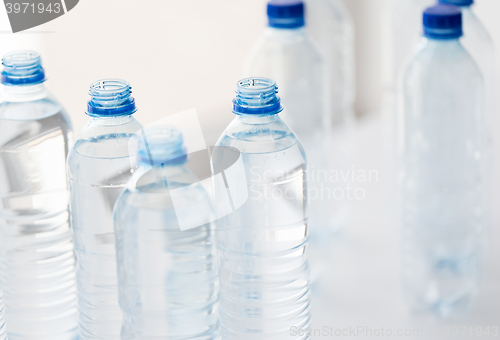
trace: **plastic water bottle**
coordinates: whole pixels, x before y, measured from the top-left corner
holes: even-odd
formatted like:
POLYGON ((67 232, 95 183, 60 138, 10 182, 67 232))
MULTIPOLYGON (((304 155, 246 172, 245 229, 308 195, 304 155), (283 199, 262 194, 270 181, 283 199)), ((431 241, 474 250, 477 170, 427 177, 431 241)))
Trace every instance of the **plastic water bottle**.
POLYGON ((493 42, 488 32, 482 23, 477 17, 473 11, 474 4, 474 0, 438 0, 444 4, 450 4, 459 6, 462 12, 464 37, 461 39, 461 43, 472 56, 480 68, 484 78, 486 95, 487 111, 488 119, 493 119, 495 103, 494 96, 495 80, 496 76, 495 69, 495 54, 493 42))
MULTIPOLYGON (((498 124, 496 98, 496 63, 494 46, 491 37, 482 23, 473 12, 474 0, 440 0, 441 3, 460 6, 462 12, 464 37, 460 40, 462 44, 475 60, 482 73, 485 85, 485 106, 486 118, 486 150, 487 162, 485 165, 485 177, 493 180, 496 172, 493 155, 495 142, 495 137, 498 124)), ((486 230, 491 229, 498 217, 493 216, 498 200, 495 185, 491 184, 485 187, 484 199, 486 203, 485 210, 485 218, 487 219, 484 224, 486 230)), ((495 184, 500 184, 500 180, 498 178, 495 184)))
POLYGON ((461 13, 459 7, 448 5, 440 5, 424 10, 424 40, 406 68, 399 97, 401 101, 399 116, 400 186, 400 198, 402 206, 403 250, 403 276, 406 292, 412 307, 416 310, 432 310, 444 318, 452 312, 466 309, 473 300, 477 288, 480 259, 480 235, 483 224, 483 188, 487 185, 483 176, 485 122, 483 108, 484 87, 479 68, 458 40, 462 35, 461 13))
POLYGON ((391 62, 388 66, 392 67, 390 71, 385 74, 391 75, 390 84, 390 91, 394 92, 397 85, 397 80, 403 69, 404 65, 412 56, 415 47, 421 39, 422 35, 421 15, 426 8, 435 4, 438 0, 393 0, 390 12, 390 26, 391 42, 390 41, 392 59, 388 58, 391 62))
POLYGON ((142 126, 131 116, 137 111, 135 101, 131 96, 131 87, 126 81, 110 79, 98 81, 91 85, 87 114, 92 118, 80 134, 68 158, 68 173, 71 197, 70 202, 73 237, 78 260, 77 271, 78 305, 80 319, 80 339, 119 339, 122 317, 118 302, 118 287, 117 282, 115 240, 113 222, 113 209, 116 202, 136 168, 135 155, 129 147, 129 140, 142 126))
MULTIPOLYGON (((328 79, 327 68, 321 53, 306 31, 304 15, 305 8, 302 1, 288 0, 268 2, 269 27, 250 55, 247 64, 245 74, 254 77, 264 76, 275 80, 279 86, 280 96, 287 106, 282 116, 301 140, 308 156, 309 171, 310 213, 311 243, 315 243, 337 231, 340 226, 339 212, 334 195, 335 183, 329 181, 330 170, 339 168, 333 162, 331 135, 331 120, 328 114, 328 79)), ((312 261, 313 273, 317 272, 312 261)))
POLYGON ((356 91, 355 68, 355 39, 354 29, 351 17, 348 11, 341 0, 305 0, 307 31, 312 40, 317 43, 324 57, 329 76, 328 81, 330 92, 328 93, 331 116, 334 125, 342 125, 354 118, 354 103, 356 91))
POLYGON ((44 87, 45 75, 39 54, 32 51, 18 51, 5 55, 3 61, 4 69, 1 76, 0 111, 0 277, 5 293, 5 307, 10 339, 28 339, 67 340, 77 338, 77 320, 75 274, 75 258, 69 222, 68 201, 68 189, 65 170, 67 154, 72 143, 72 129, 70 120, 61 105, 44 87))
POLYGON ((213 169, 224 168, 223 164, 228 162, 226 148, 238 149, 245 171, 242 176, 236 176, 228 170, 224 178, 214 177, 214 189, 217 215, 221 216, 221 211, 234 211, 218 220, 217 240, 220 253, 220 268, 219 272, 221 287, 219 313, 223 340, 255 339, 257 333, 259 339, 288 339, 292 336, 298 339, 310 339, 304 333, 310 326, 310 304, 309 273, 306 251, 308 233, 306 160, 304 150, 294 133, 278 116, 282 109, 275 82, 266 78, 248 78, 239 82, 233 108, 236 117, 221 136, 212 155, 213 169), (239 186, 248 189, 247 201, 237 209, 232 209, 240 194, 239 186))
POLYGON ((219 291, 212 223, 206 221, 213 221, 213 209, 208 195, 196 176, 186 167, 187 157, 182 135, 177 128, 157 126, 145 129, 146 138, 138 137, 138 168, 129 182, 127 188, 117 201, 115 208, 115 229, 120 305, 123 313, 122 339, 219 339, 219 334, 216 305, 219 291), (183 218, 189 218, 189 229, 184 229, 183 218))
POLYGON ((5 340, 7 339, 7 335, 5 321, 5 312, 3 300, 3 289, 1 285, 0 286, 0 340, 5 340))

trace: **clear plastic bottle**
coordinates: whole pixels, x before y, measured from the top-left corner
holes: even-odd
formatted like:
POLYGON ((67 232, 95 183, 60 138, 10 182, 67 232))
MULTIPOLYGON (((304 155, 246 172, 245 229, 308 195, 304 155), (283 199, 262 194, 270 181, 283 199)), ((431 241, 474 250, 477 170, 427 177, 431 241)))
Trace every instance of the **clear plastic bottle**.
POLYGON ((7 335, 5 321, 5 312, 3 300, 3 289, 1 285, 0 286, 0 340, 5 340, 7 339, 7 335))
POLYGON ((401 105, 398 124, 400 161, 399 188, 402 207, 403 247, 403 276, 405 289, 412 307, 416 310, 432 310, 444 318, 453 312, 467 309, 473 300, 477 288, 480 259, 480 234, 484 220, 482 195, 485 182, 483 175, 485 118, 483 110, 484 88, 479 68, 459 40, 462 34, 461 13, 459 7, 448 5, 440 5, 427 9, 424 13, 424 39, 405 71, 399 97, 401 105))
MULTIPOLYGON (((254 48, 248 59, 245 72, 246 76, 265 77, 273 79, 279 84, 280 97, 288 106, 282 115, 301 141, 307 153, 309 168, 308 177, 309 189, 312 193, 310 199, 310 232, 312 245, 337 231, 344 219, 334 197, 335 183, 329 181, 329 174, 331 169, 339 169, 331 153, 333 147, 332 142, 331 120, 328 111, 327 99, 329 96, 327 67, 321 54, 315 43, 311 41, 305 28, 304 5, 302 1, 291 0, 275 1, 268 2, 269 25, 264 35, 254 48)), ((315 260, 312 264, 315 273, 315 260)))
POLYGON ((472 56, 480 68, 484 77, 486 94, 487 110, 488 116, 494 115, 494 93, 496 73, 495 72, 495 51, 492 39, 485 27, 475 14, 473 10, 474 4, 474 0, 438 0, 444 4, 450 4, 459 6, 462 12, 464 37, 461 39, 461 43, 472 56))
POLYGON ((72 141, 72 129, 70 120, 61 105, 44 87, 45 75, 39 54, 32 51, 18 51, 5 55, 3 61, 2 83, 0 107, 0 280, 4 288, 9 339, 69 340, 77 338, 77 319, 75 273, 75 258, 69 222, 68 201, 68 189, 66 177, 66 160, 72 141))
POLYGON ((435 4, 437 0, 393 0, 390 14, 391 18, 391 27, 390 31, 392 36, 391 46, 392 52, 392 65, 391 76, 391 91, 395 91, 397 84, 398 78, 403 70, 405 62, 410 59, 415 48, 421 39, 422 35, 422 13, 426 8, 435 4))
POLYGON ((309 271, 306 253, 308 234, 306 159, 302 146, 292 130, 277 116, 282 110, 275 81, 265 78, 247 78, 238 83, 233 111, 237 116, 221 136, 212 155, 213 168, 217 169, 227 162, 225 148, 232 148, 239 151, 247 176, 227 176, 226 182, 216 180, 214 184, 215 199, 218 216, 220 211, 231 211, 233 204, 227 198, 227 188, 234 195, 234 187, 245 184, 248 189, 248 199, 241 207, 217 222, 217 237, 220 261, 219 273, 221 284, 219 313, 223 340, 255 339, 257 333, 259 339, 288 339, 295 331, 297 339, 310 339, 307 335, 297 335, 310 328, 310 298, 309 271))
MULTIPOLYGON (((494 158, 493 159, 496 131, 499 121, 497 117, 496 92, 496 70, 495 49, 491 37, 482 23, 473 12, 474 0, 440 0, 441 3, 459 5, 462 12, 464 37, 460 40, 462 44, 475 60, 482 73, 485 85, 485 92, 486 134, 486 154, 488 162, 484 164, 486 168, 485 173, 486 177, 493 180, 495 171, 494 158)), ((485 188, 484 198, 486 203, 485 210, 485 214, 487 219, 484 224, 485 230, 491 230, 497 219, 494 212, 497 204, 498 198, 496 193, 498 188, 491 184, 485 188)), ((497 185, 500 183, 497 179, 497 185)))
POLYGON ((129 139, 143 127, 131 116, 137 111, 135 101, 131 96, 131 87, 123 80, 110 79, 95 82, 91 86, 87 114, 92 118, 80 133, 68 160, 68 174, 71 198, 70 202, 73 239, 78 260, 77 270, 78 306, 80 317, 80 339, 119 339, 122 317, 118 302, 115 241, 113 222, 113 209, 116 202, 136 168, 135 155, 129 147, 129 139))
POLYGON ((331 117, 334 125, 345 124, 354 118, 354 103, 356 91, 355 66, 355 39, 354 29, 351 17, 348 11, 341 0, 305 0, 306 10, 306 30, 313 41, 317 43, 324 57, 329 76, 328 81, 330 91, 328 103, 330 105, 331 117))
POLYGON ((138 168, 129 182, 125 191, 117 201, 114 214, 120 304, 123 314, 122 339, 195 339, 204 340, 219 339, 219 334, 216 305, 218 296, 218 282, 215 246, 213 239, 213 224, 205 222, 214 220, 213 209, 208 195, 196 176, 186 167, 187 156, 180 130, 170 127, 155 126, 145 129, 145 139, 138 135, 138 168), (178 216, 188 217, 193 228, 184 231, 178 216))

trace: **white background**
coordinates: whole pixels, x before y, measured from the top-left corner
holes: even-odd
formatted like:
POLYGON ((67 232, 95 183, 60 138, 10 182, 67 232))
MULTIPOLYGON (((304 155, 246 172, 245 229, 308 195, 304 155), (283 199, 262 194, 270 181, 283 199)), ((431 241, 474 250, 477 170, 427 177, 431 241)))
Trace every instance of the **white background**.
MULTIPOLYGON (((146 124, 166 115, 195 107, 202 116, 202 121, 208 126, 216 119, 231 120, 230 106, 236 83, 241 76, 242 63, 252 44, 258 39, 265 25, 265 0, 81 0, 77 6, 67 14, 53 21, 25 32, 14 35, 5 33, 10 29, 4 7, 0 6, 0 53, 19 48, 35 48, 43 51, 44 63, 49 77, 48 86, 64 104, 73 119, 75 131, 79 132, 88 118, 84 115, 89 83, 107 77, 117 77, 127 79, 132 85, 140 110, 137 116, 140 121, 146 124)), ((354 19, 356 30, 357 91, 356 111, 360 116, 379 109, 383 89, 382 85, 385 35, 388 25, 382 12, 388 9, 391 1, 406 1, 402 0, 343 0, 354 19)), ((500 43, 500 0, 477 0, 475 11, 489 30, 498 47, 500 43)))
MULTIPOLYGON (((0 14, 0 52, 21 48, 39 49, 42 53, 49 80, 46 84, 63 104, 73 120, 75 132, 79 132, 88 120, 85 111, 89 84, 96 80, 109 77, 123 78, 131 83, 139 108, 137 118, 145 125, 171 114, 196 107, 202 125, 207 134, 207 144, 213 143, 222 130, 232 118, 231 106, 235 85, 240 78, 243 61, 252 44, 257 40, 265 25, 265 0, 81 0, 77 7, 62 17, 44 25, 16 35, 8 34, 9 27, 3 5, 0 14)), ((318 289, 325 297, 315 302, 315 328, 326 326, 342 329, 360 326, 397 329, 424 329, 424 335, 431 327, 458 326, 500 326, 500 251, 497 228, 492 232, 490 251, 478 303, 470 316, 444 322, 412 316, 407 312, 399 291, 398 270, 398 231, 392 219, 393 203, 391 196, 390 146, 384 136, 388 135, 387 126, 379 113, 383 90, 383 61, 388 59, 386 45, 389 23, 383 19, 391 0, 343 0, 353 16, 356 30, 357 90, 356 110, 358 117, 356 168, 379 171, 380 182, 366 184, 366 199, 355 203, 356 217, 354 222, 339 234, 327 272, 328 280, 318 289)), ((500 46, 500 0, 477 0, 476 11, 494 39, 496 46, 500 46)))

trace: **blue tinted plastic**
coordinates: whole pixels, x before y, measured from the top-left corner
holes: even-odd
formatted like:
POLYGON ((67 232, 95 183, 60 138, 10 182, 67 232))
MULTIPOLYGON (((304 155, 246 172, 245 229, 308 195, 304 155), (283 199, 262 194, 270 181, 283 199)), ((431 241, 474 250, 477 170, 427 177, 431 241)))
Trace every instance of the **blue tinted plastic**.
POLYGON ((301 27, 305 25, 304 12, 304 3, 301 1, 297 1, 293 0, 289 1, 279 1, 275 0, 268 3, 267 12, 269 20, 269 26, 276 28, 292 29, 301 27))
MULTIPOLYGON (((174 159, 181 159, 186 152, 180 130, 167 126, 150 126, 143 130, 146 142, 139 145, 139 160, 151 153, 156 166, 150 169, 149 163, 140 162, 138 168, 128 182, 127 188, 116 201, 114 212, 114 225, 119 295, 119 301, 123 314, 121 336, 106 339, 139 339, 146 340, 165 339, 220 340, 217 313, 218 291, 217 260, 212 221, 213 211, 209 196, 198 178, 181 161, 174 163, 174 159)), ((140 142, 144 140, 141 133, 136 135, 140 142)))
POLYGON ((22 51, 17 51, 6 54, 2 59, 2 63, 4 67, 1 77, 1 83, 4 85, 16 86, 17 85, 33 85, 43 83, 46 79, 44 70, 41 63, 41 58, 39 53, 34 51, 24 50, 22 51))
POLYGON ((178 129, 171 127, 159 127, 152 129, 148 129, 145 138, 139 137, 138 143, 139 143, 138 158, 139 164, 160 165, 175 165, 185 163, 187 159, 187 151, 183 144, 183 138, 182 134, 178 129))
POLYGON ((469 6, 473 4, 474 4, 474 0, 439 0, 440 3, 445 4, 450 4, 458 6, 469 6))
POLYGON ((87 114, 90 116, 116 116, 131 115, 137 111, 135 100, 131 95, 132 93, 132 89, 128 82, 118 79, 108 79, 97 81, 91 85, 89 92, 91 99, 88 103, 87 110, 87 114))
POLYGON ((252 77, 250 78, 246 78, 238 82, 236 92, 237 96, 233 101, 233 113, 238 114, 277 114, 283 110, 280 98, 277 96, 278 88, 275 81, 267 78, 252 77))
MULTIPOLYGON (((217 221, 217 234, 220 259, 219 272, 221 284, 219 311, 222 339, 271 339, 275 340, 292 339, 290 328, 305 335, 310 326, 310 292, 309 269, 306 252, 309 232, 308 221, 308 192, 306 155, 300 141, 288 125, 275 113, 281 109, 277 98, 275 82, 265 78, 250 78, 239 82, 237 102, 244 98, 246 111, 260 110, 258 95, 262 95, 261 105, 269 107, 275 106, 274 114, 239 114, 225 130, 212 154, 212 166, 214 170, 223 169, 219 174, 212 176, 217 216, 222 216, 217 221), (228 150, 239 150, 238 166, 224 167, 228 163, 228 150)), ((296 339, 309 339, 309 336, 300 336, 296 339)))
POLYGON ((455 39, 460 37, 463 35, 462 26, 462 14, 460 8, 454 5, 440 4, 435 6, 427 8, 424 12, 423 16, 424 36, 433 39, 455 39))

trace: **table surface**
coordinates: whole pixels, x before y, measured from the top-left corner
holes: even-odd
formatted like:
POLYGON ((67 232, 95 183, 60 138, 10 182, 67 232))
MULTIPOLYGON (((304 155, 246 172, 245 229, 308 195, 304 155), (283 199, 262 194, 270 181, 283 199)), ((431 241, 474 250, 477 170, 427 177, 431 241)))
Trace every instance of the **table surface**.
POLYGON ((414 314, 409 311, 404 301, 400 286, 399 263, 399 231, 394 214, 394 171, 389 121, 380 116, 374 115, 359 122, 354 132, 355 150, 352 162, 355 169, 376 170, 380 176, 377 182, 361 183, 366 193, 366 198, 352 202, 354 214, 351 223, 340 230, 333 240, 321 279, 313 287, 313 330, 327 330, 323 335, 313 336, 313 338, 341 338, 346 337, 383 339, 388 338, 434 338, 438 339, 455 338, 465 339, 490 338, 500 338, 500 333, 493 337, 493 327, 500 327, 500 249, 498 245, 500 234, 498 226, 489 232, 489 245, 486 253, 479 292, 473 309, 465 315, 458 315, 444 321, 431 315, 414 314), (483 331, 490 326, 490 336, 476 336, 477 327, 482 327, 483 331), (405 336, 397 336, 403 332, 405 336))

